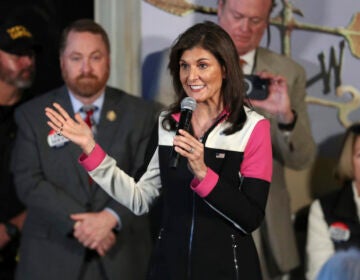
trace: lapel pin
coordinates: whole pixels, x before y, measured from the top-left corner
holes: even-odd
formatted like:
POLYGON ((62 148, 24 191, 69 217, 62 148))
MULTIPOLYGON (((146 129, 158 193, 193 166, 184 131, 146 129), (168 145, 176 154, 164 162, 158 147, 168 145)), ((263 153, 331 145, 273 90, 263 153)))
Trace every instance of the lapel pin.
POLYGON ((106 116, 107 120, 111 121, 111 122, 115 121, 116 117, 117 117, 115 112, 112 110, 111 110, 107 112, 106 116))
POLYGON ((225 153, 216 153, 216 158, 222 159, 225 158, 225 153))

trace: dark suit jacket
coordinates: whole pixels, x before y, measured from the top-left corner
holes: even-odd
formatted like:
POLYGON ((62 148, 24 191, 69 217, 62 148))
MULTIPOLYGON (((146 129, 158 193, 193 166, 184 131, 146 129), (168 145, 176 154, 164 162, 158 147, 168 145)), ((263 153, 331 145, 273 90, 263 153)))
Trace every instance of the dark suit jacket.
MULTIPOLYGON (((303 169, 310 165, 315 156, 316 146, 312 136, 306 102, 306 77, 304 69, 292 59, 263 48, 258 48, 254 73, 263 70, 286 77, 291 106, 297 113, 298 117, 295 126, 288 138, 278 127, 276 118, 258 109, 256 110, 271 120, 271 133, 273 156, 273 175, 266 210, 265 221, 261 229, 265 254, 259 257, 265 258, 270 275, 282 274, 289 271, 299 265, 299 258, 296 246, 295 236, 291 219, 291 208, 289 194, 286 187, 285 174, 285 167, 297 170, 303 169)), ((174 93, 169 72, 167 67, 168 61, 169 49, 151 54, 144 62, 143 69, 143 95, 149 99, 153 99, 167 105, 173 102, 174 93), (159 68, 149 71, 151 65, 159 68)))
MULTIPOLYGON (((82 264, 84 260, 85 248, 71 235, 74 222, 70 219, 69 214, 92 211, 97 213, 107 207, 112 209, 121 217, 122 226, 115 245, 101 261, 109 279, 144 279, 150 248, 150 239, 147 218, 134 216, 130 211, 112 199, 100 188, 95 185, 90 188, 87 174, 78 163, 78 158, 82 151, 70 141, 61 147, 50 147, 47 138, 50 131, 44 111, 45 107, 57 102, 63 106, 70 114, 74 114, 66 87, 61 87, 28 102, 18 108, 15 115, 19 130, 13 157, 13 169, 17 191, 20 198, 28 208, 28 215, 24 226, 20 252, 20 262, 18 268, 17 279, 37 280, 46 279, 77 279, 82 264)), ((106 152, 116 159, 119 167, 132 176, 142 164, 147 142, 156 119, 155 106, 122 91, 107 87, 105 93, 105 98, 97 131, 97 142, 104 148, 106 152)))

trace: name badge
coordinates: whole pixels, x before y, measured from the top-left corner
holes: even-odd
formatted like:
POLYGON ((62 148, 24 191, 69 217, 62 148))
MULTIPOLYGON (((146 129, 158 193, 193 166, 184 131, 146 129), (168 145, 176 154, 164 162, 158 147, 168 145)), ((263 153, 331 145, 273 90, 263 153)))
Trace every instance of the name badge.
POLYGON ((47 138, 48 145, 52 148, 58 148, 64 146, 69 140, 62 135, 58 135, 55 130, 51 130, 48 135, 47 138))
POLYGON ((336 242, 347 241, 350 239, 350 232, 349 228, 345 223, 339 222, 335 222, 330 225, 329 231, 331 239, 336 242))

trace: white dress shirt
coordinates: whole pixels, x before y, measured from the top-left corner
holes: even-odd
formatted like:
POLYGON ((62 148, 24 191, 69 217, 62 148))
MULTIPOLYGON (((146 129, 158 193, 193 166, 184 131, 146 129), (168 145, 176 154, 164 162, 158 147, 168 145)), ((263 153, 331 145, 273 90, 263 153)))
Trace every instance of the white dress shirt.
POLYGON ((252 74, 253 72, 255 61, 255 57, 256 51, 255 49, 251 51, 242 56, 240 56, 240 59, 246 62, 242 67, 243 73, 247 75, 252 74))

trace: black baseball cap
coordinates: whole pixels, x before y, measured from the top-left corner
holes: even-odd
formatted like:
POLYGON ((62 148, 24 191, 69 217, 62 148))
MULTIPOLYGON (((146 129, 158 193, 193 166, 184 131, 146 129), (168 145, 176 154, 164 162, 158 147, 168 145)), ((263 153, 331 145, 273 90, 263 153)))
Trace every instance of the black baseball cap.
POLYGON ((26 26, 20 23, 9 22, 5 22, 0 25, 0 50, 3 50, 5 52, 17 55, 25 55, 40 51, 40 46, 35 40, 32 33, 26 26))

